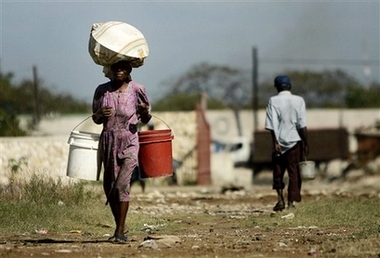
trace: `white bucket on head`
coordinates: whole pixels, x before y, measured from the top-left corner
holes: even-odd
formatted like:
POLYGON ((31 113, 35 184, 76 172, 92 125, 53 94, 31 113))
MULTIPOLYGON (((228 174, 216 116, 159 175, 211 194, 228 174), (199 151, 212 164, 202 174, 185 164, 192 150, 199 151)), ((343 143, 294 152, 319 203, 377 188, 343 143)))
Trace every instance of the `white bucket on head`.
POLYGON ((309 180, 313 180, 315 177, 315 162, 313 161, 303 161, 299 163, 299 166, 302 179, 309 180))
POLYGON ((98 144, 100 135, 96 133, 92 133, 79 131, 72 131, 69 138, 68 143, 70 146, 67 169, 67 176, 81 179, 97 181, 98 180, 97 169, 97 156, 98 144))

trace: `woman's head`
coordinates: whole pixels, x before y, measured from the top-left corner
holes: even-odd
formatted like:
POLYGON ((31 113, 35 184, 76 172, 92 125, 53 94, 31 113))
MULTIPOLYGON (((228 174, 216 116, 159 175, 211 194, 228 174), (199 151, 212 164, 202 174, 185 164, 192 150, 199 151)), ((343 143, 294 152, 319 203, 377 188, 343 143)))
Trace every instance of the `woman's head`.
POLYGON ((120 61, 116 63, 115 63, 110 66, 110 68, 112 72, 114 80, 124 80, 122 81, 130 80, 130 74, 132 70, 132 68, 128 61, 120 61))
POLYGON ((129 62, 127 61, 119 61, 119 62, 112 64, 110 67, 113 72, 115 72, 119 70, 124 70, 129 74, 131 73, 132 69, 132 68, 129 62))

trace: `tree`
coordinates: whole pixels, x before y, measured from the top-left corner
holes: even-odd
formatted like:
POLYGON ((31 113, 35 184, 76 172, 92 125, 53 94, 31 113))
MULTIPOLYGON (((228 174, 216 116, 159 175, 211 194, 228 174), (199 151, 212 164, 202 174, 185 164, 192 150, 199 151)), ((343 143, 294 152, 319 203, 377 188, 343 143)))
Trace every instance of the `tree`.
MULTIPOLYGON (((153 111, 193 111, 195 106, 200 100, 200 94, 192 93, 179 92, 177 93, 172 93, 156 102, 152 105, 153 111)), ((209 109, 224 109, 228 107, 221 101, 214 99, 210 99, 207 104, 209 109)))
MULTIPOLYGON (((172 89, 169 93, 170 98, 165 97, 166 107, 170 110, 182 110, 183 106, 188 102, 185 95, 174 95, 179 93, 194 94, 199 94, 202 92, 206 92, 209 99, 208 104, 212 100, 216 100, 224 103, 224 106, 232 109, 236 112, 243 108, 252 108, 252 85, 249 72, 224 66, 202 63, 192 67, 189 71, 180 76, 169 85, 172 89), (181 101, 175 99, 180 97, 181 101)), ((379 82, 374 82, 367 88, 357 80, 342 70, 338 70, 310 71, 285 71, 277 74, 286 74, 291 78, 292 84, 292 92, 301 96, 305 99, 308 108, 362 108, 379 107, 379 96, 380 86, 379 82)), ((278 94, 273 86, 274 74, 273 79, 261 81, 259 85, 258 107, 265 108, 269 97, 278 94)), ((192 107, 186 106, 187 109, 192 107)), ((162 103, 161 100, 157 103, 162 103)))
MULTIPOLYGON (((343 107, 350 108, 359 107, 363 108, 370 107, 374 104, 369 105, 368 98, 365 87, 352 77, 343 71, 339 70, 326 70, 321 72, 309 71, 293 71, 283 72, 291 78, 292 84, 292 92, 301 96, 305 99, 308 108, 339 108, 343 107), (354 101, 361 103, 361 105, 357 105, 353 104, 352 95, 353 93, 357 99, 354 101)), ((260 106, 265 108, 266 102, 270 96, 277 94, 273 86, 273 81, 265 81, 260 86, 260 106)))
MULTIPOLYGON (((12 82, 14 76, 13 73, 4 74, 0 71, 0 121, 0 136, 21 136, 27 134, 19 126, 19 122, 16 116, 23 114, 30 115, 35 114, 35 108, 36 110, 33 81, 29 80, 25 80, 18 84, 12 82)), ((90 106, 82 101, 74 99, 71 95, 55 94, 44 88, 41 82, 39 89, 38 102, 40 115, 45 115, 51 113, 62 113, 66 114, 71 113, 77 113, 90 112, 90 106)), ((33 126, 36 125, 32 123, 29 125, 33 126)))
POLYGON ((367 107, 376 108, 380 108, 380 83, 372 83, 369 87, 365 88, 366 87, 350 86, 348 87, 347 92, 346 99, 345 97, 346 106, 350 108, 360 108, 367 107))
POLYGON ((26 132, 19 127, 19 121, 16 117, 15 115, 11 115, 7 113, 0 109, 0 137, 20 136, 25 136, 26 132))
POLYGON ((193 66, 190 70, 175 80, 171 86, 173 93, 183 92, 188 93, 198 93, 205 92, 209 99, 215 99, 224 102, 228 107, 235 108, 242 108, 250 103, 251 95, 246 93, 250 91, 250 80, 246 73, 238 69, 229 67, 227 66, 213 65, 206 63, 201 63, 201 64, 193 66))
MULTIPOLYGON (((192 94, 206 93, 209 100, 215 100, 223 103, 234 111, 239 135, 242 134, 239 114, 239 110, 248 105, 252 96, 246 92, 250 92, 250 84, 249 79, 246 73, 238 69, 225 66, 211 65, 207 63, 201 63, 201 64, 193 66, 188 72, 178 78, 172 85, 172 94, 182 92, 192 94)), ((192 108, 194 109, 195 104, 192 108)))
MULTIPOLYGON (((18 115, 21 114, 33 114, 35 111, 35 99, 33 89, 33 81, 29 80, 25 80, 18 84, 14 84, 12 81, 13 77, 13 73, 3 74, 0 71, 0 82, 1 86, 0 103, 0 109, 1 109, 10 114, 18 115)), ((38 99, 41 115, 52 113, 61 113, 65 114, 90 112, 90 106, 82 101, 75 99, 70 94, 54 94, 44 87, 42 80, 39 86, 38 99)))

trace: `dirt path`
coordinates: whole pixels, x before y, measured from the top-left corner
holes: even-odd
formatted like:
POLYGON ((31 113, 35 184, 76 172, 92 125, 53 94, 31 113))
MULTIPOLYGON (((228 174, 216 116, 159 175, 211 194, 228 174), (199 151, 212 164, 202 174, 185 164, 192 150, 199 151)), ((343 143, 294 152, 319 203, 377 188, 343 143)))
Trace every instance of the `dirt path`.
MULTIPOLYGON (((259 177, 251 189, 221 193, 220 189, 209 187, 148 187, 146 194, 141 192, 138 186, 134 186, 133 191, 135 191, 131 212, 141 213, 164 216, 165 214, 178 215, 178 218, 168 222, 174 225, 178 224, 178 230, 174 230, 170 236, 160 234, 159 229, 146 225, 145 233, 130 236, 129 243, 124 245, 108 243, 105 237, 88 234, 59 234, 49 233, 45 235, 19 236, 10 236, 5 239, 0 240, 0 257, 131 257, 169 257, 309 257, 344 257, 338 255, 333 243, 334 239, 339 239, 349 234, 348 230, 326 229, 320 229, 316 227, 298 227, 275 229, 253 224, 256 216, 273 215, 272 208, 276 200, 275 194, 270 187, 270 181, 267 176, 259 177), (317 247, 322 244, 329 245, 331 241, 331 247, 322 253, 317 247), (249 218, 251 224, 246 227, 242 227, 242 222, 249 218)), ((305 202, 331 194, 360 195, 374 196, 380 199, 380 175, 374 176, 365 176, 353 175, 348 180, 329 183, 321 180, 316 180, 304 183, 303 197, 305 202)), ((380 257, 380 247, 376 250, 363 251, 361 257, 380 257)), ((291 214, 286 210, 281 216, 291 214)), ((379 241, 373 244, 380 245, 379 241)))

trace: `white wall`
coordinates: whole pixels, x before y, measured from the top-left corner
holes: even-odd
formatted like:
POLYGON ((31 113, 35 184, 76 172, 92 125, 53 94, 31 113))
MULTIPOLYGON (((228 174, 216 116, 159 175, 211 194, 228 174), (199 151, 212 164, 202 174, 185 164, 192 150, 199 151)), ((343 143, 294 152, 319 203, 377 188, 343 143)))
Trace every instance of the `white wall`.
MULTIPOLYGON (((380 109, 321 109, 311 109, 307 111, 307 124, 308 128, 335 128, 340 126, 345 127, 351 132, 358 128, 362 127, 373 126, 376 121, 380 121, 380 109)), ((207 118, 211 126, 213 138, 221 138, 237 136, 238 133, 235 119, 232 111, 207 111, 207 118)), ((242 123, 242 135, 252 140, 254 125, 253 119, 254 119, 252 111, 244 110, 240 112, 240 119, 242 123)), ((258 119, 258 130, 264 130, 265 116, 265 110, 259 110, 257 115, 258 119)))
MULTIPOLYGON (((55 177, 59 177, 66 181, 71 179, 66 177, 66 170, 69 151, 69 146, 67 142, 73 129, 89 115, 81 115, 43 119, 35 136, 29 137, 16 137, 0 138, 0 151, 1 155, 0 166, 0 183, 7 183, 11 170, 10 165, 19 164, 19 177, 27 177, 34 173, 40 173, 55 177), (23 157, 27 164, 22 163, 23 157)), ((380 109, 365 109, 361 110, 307 110, 308 128, 320 128, 344 126, 351 132, 358 128, 372 126, 380 117, 380 109)), ((179 160, 187 153, 195 147, 195 112, 156 112, 153 120, 157 129, 170 127, 174 133, 173 148, 173 157, 179 160)), ((213 138, 226 140, 237 135, 237 129, 233 114, 229 111, 208 111, 206 115, 211 127, 213 138)), ((252 141, 253 135, 253 114, 249 111, 242 111, 241 116, 243 135, 252 141)), ((79 129, 94 132, 99 132, 101 127, 92 123, 91 118, 80 125, 79 129)), ((264 129, 265 111, 261 109, 258 114, 259 122, 259 129, 264 129)), ((229 169, 221 170, 218 162, 214 162, 220 171, 212 173, 235 173, 229 169)), ((355 151, 354 138, 350 144, 351 151, 355 151)), ((194 173, 195 167, 188 171, 178 171, 182 173, 194 173)), ((235 178, 226 174, 225 178, 235 178)), ((214 161, 219 159, 214 157, 214 161)))
MULTIPOLYGON (((351 134, 357 129, 365 127, 370 127, 374 125, 376 121, 380 121, 380 109, 353 109, 312 109, 307 111, 307 126, 309 129, 324 128, 330 128, 345 127, 348 131, 351 134)), ((208 111, 207 118, 211 126, 212 136, 214 139, 225 140, 238 136, 238 132, 235 118, 232 111, 208 111)), ((242 111, 240 114, 240 118, 242 125, 242 135, 251 141, 253 141, 254 118, 252 111, 242 111)), ((258 130, 264 130, 265 122, 265 110, 259 110, 257 115, 258 119, 258 130)), ((357 146, 354 138, 352 134, 349 138, 350 151, 354 152, 357 146)))

